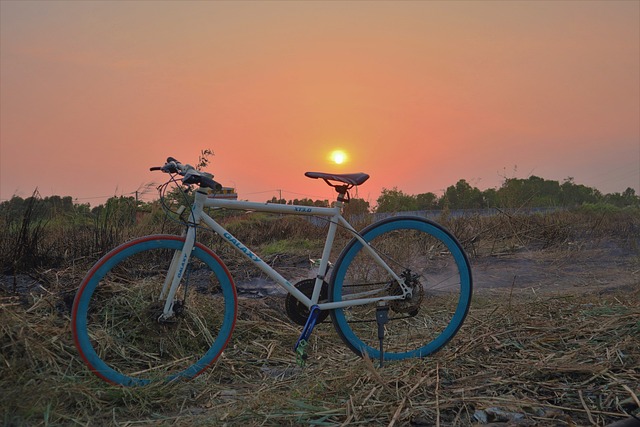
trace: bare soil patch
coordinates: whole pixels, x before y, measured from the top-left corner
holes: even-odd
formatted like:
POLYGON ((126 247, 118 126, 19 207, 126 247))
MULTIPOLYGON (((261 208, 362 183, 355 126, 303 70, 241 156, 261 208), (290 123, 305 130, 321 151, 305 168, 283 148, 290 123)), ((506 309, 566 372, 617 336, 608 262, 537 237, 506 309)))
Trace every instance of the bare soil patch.
POLYGON ((521 248, 509 253, 475 259, 473 263, 474 282, 476 289, 512 287, 517 288, 528 288, 535 291, 552 292, 582 292, 612 290, 616 288, 627 288, 640 282, 640 253, 626 242, 619 239, 608 238, 595 241, 568 242, 560 246, 539 250, 521 248))

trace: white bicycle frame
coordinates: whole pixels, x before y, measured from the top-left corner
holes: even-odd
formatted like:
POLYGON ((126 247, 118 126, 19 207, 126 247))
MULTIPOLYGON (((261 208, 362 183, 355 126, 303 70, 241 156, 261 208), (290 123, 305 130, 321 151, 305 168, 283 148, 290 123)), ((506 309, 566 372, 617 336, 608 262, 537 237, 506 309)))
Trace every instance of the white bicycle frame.
POLYGON ((308 308, 316 306, 321 310, 327 310, 365 304, 404 299, 411 296, 411 289, 404 285, 404 280, 395 273, 372 247, 356 231, 341 214, 343 202, 339 201, 332 208, 294 205, 288 205, 210 198, 207 189, 200 188, 195 193, 195 200, 191 210, 185 243, 182 250, 175 253, 166 278, 159 300, 166 300, 161 319, 167 319, 173 316, 173 307, 174 299, 195 243, 197 225, 203 222, 246 257, 258 268, 308 308), (311 299, 309 298, 212 218, 204 211, 204 207, 221 208, 283 214, 328 217, 329 227, 311 299), (376 290, 353 295, 347 300, 323 303, 318 303, 335 237, 339 223, 361 242, 364 248, 379 265, 383 267, 400 286, 403 295, 371 297, 364 297, 381 292, 376 290))

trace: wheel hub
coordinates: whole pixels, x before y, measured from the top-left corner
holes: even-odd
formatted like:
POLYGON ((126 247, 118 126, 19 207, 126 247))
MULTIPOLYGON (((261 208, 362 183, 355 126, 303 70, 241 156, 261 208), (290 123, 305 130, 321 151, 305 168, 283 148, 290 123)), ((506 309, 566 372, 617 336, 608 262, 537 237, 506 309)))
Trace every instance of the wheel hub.
MULTIPOLYGON (((419 275, 413 273, 407 269, 399 276, 404 279, 404 284, 412 290, 412 295, 402 300, 394 300, 389 304, 393 311, 400 313, 405 313, 411 316, 417 315, 425 294, 424 288, 418 279, 419 275)), ((394 282, 391 287, 391 295, 402 295, 403 291, 399 283, 394 282)))

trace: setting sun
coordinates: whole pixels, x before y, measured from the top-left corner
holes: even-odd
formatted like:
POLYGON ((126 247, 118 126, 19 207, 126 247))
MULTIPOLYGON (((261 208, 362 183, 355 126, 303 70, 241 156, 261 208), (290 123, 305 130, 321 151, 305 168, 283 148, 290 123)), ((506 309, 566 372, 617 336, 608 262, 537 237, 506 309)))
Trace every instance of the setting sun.
POLYGON ((347 158, 347 156, 345 152, 341 150, 336 150, 332 152, 331 151, 330 157, 331 161, 332 161, 336 164, 342 164, 346 162, 347 158))

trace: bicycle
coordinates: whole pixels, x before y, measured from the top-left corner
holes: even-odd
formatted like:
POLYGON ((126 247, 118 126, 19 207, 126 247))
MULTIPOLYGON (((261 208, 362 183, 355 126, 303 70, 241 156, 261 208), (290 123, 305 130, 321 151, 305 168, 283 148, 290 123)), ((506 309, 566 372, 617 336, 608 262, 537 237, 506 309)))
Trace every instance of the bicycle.
POLYGON ((223 187, 210 175, 169 157, 163 166, 150 168, 170 174, 170 179, 158 187, 163 205, 166 190, 170 183, 195 189, 191 208, 181 207, 177 214, 184 219, 184 235, 153 235, 137 238, 117 247, 105 255, 88 271, 75 296, 72 312, 72 328, 75 344, 83 360, 94 374, 108 382, 127 386, 194 378, 216 362, 228 343, 235 327, 237 311, 237 293, 233 278, 222 260, 209 248, 196 241, 197 231, 206 226, 287 291, 286 312, 293 321, 304 327, 294 347, 298 359, 304 362, 308 340, 316 324, 330 317, 339 337, 355 354, 385 361, 427 356, 442 348, 460 329, 469 309, 472 295, 472 273, 467 256, 457 239, 442 226, 418 216, 395 216, 374 223, 357 232, 340 213, 350 198, 349 190, 370 178, 368 174, 334 174, 307 171, 306 177, 322 180, 335 189, 338 198, 332 207, 285 205, 216 198, 223 187), (317 277, 292 284, 205 212, 205 208, 226 209, 321 217, 329 223, 317 277), (331 267, 329 259, 338 227, 353 236, 331 267))

